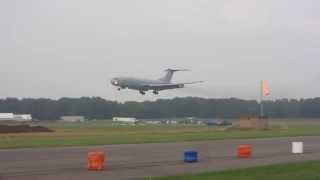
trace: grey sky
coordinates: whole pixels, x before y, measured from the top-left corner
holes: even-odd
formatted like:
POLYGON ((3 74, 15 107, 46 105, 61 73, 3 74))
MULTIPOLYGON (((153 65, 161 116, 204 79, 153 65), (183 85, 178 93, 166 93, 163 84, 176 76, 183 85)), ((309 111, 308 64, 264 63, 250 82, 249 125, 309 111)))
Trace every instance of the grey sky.
POLYGON ((320 1, 316 0, 174 0, 98 0, 94 1, 80 0, 19 0, 0 0, 0 97, 47 97, 52 98, 90 96, 98 96, 113 100, 153 100, 157 98, 169 98, 179 96, 194 96, 218 98, 225 97, 236 97, 250 99, 258 98, 258 84, 261 79, 268 80, 271 87, 272 99, 282 97, 296 98, 320 96, 320 1), (159 96, 150 95, 142 96, 134 91, 118 91, 108 83, 111 78, 118 75, 157 78, 163 76, 163 70, 169 67, 176 68, 190 68, 193 72, 182 72, 175 75, 174 80, 180 82, 195 80, 205 80, 204 84, 189 86, 190 88, 161 92, 159 96))

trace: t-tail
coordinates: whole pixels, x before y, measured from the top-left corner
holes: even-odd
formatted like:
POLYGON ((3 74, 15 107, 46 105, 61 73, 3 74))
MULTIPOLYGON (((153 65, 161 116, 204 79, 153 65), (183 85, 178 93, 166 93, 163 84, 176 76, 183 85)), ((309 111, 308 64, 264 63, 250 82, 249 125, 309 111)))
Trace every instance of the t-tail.
POLYGON ((161 81, 168 83, 170 83, 172 79, 174 73, 178 71, 190 71, 187 69, 167 69, 166 71, 165 69, 166 75, 164 77, 159 79, 161 81))

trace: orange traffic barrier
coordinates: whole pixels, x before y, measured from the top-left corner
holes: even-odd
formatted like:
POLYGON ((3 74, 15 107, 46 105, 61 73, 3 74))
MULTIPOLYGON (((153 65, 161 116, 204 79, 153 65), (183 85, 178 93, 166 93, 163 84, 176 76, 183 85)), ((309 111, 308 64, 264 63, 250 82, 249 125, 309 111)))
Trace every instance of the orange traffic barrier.
POLYGON ((252 147, 249 145, 239 145, 237 150, 237 154, 238 158, 250 158, 252 153, 252 147))
POLYGON ((88 170, 95 171, 99 171, 104 169, 104 166, 105 156, 104 152, 96 151, 98 152, 89 152, 87 156, 87 166, 88 170))

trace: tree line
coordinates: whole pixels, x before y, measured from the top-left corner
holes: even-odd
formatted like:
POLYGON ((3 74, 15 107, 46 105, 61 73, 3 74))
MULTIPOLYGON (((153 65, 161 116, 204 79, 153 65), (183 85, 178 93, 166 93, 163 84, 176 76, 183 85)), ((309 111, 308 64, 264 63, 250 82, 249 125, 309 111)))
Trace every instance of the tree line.
MULTIPOLYGON (((56 100, 42 98, 38 99, 27 98, 23 99, 12 98, 0 99, 0 113, 6 113, 11 112, 19 114, 32 114, 33 118, 40 120, 58 120, 61 116, 72 115, 79 115, 84 116, 89 119, 109 119, 116 116, 126 116, 140 118, 162 118, 185 117, 214 118, 236 118, 248 116, 258 116, 260 111, 258 102, 254 100, 244 100, 235 98, 221 99, 210 99, 191 97, 168 99, 160 99, 156 101, 134 102, 133 101, 122 103, 106 100, 99 97, 84 97, 80 98, 63 98, 56 100)), ((268 117, 275 118, 299 118, 303 117, 314 118, 320 117, 320 98, 311 98, 309 99, 281 99, 264 102, 265 113, 268 117)))

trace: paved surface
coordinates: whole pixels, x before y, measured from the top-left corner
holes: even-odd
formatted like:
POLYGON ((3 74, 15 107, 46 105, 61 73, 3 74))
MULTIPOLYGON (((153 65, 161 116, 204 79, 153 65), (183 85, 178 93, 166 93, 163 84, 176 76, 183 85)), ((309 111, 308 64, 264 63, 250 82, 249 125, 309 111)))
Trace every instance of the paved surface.
POLYGON ((195 142, 173 143, 145 144, 111 145, 88 147, 55 148, 35 149, 0 150, 0 180, 58 180, 75 180, 88 179, 92 180, 99 179, 138 179, 142 177, 170 175, 227 169, 288 162, 296 162, 310 160, 320 159, 320 137, 301 137, 297 138, 284 138, 262 139, 238 140, 215 141, 195 142), (107 152, 106 170, 99 172, 88 172, 86 169, 86 157, 87 151, 100 150, 107 152), (200 162, 195 164, 184 164, 182 161, 182 151, 190 148, 198 150, 200 157, 200 162), (249 159, 236 159, 236 147, 240 144, 251 144, 253 147, 253 158, 249 159), (302 155, 295 155, 291 154, 291 141, 303 141, 305 144, 305 149, 306 153, 302 155))

